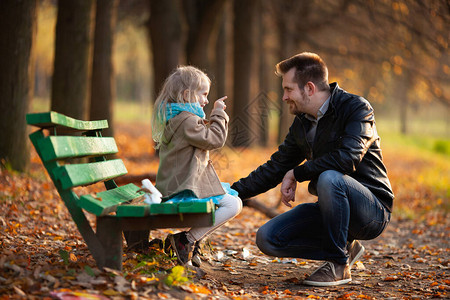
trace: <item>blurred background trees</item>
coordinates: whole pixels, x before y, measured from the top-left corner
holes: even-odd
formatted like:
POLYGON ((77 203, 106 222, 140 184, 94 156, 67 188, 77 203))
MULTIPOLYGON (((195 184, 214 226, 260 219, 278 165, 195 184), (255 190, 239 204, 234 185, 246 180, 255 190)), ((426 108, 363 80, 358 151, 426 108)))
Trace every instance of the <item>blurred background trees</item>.
POLYGON ((0 153, 1 165, 8 163, 11 168, 18 170, 27 170, 29 161, 28 154, 29 141, 26 137, 27 129, 26 123, 18 120, 25 120, 25 116, 28 110, 28 106, 32 96, 34 63, 32 52, 36 33, 36 16, 37 2, 34 0, 27 0, 25 1, 0 1, 0 78, 0 153))
POLYGON ((110 124, 109 128, 104 130, 102 134, 106 136, 114 136, 114 130, 113 113, 115 94, 115 82, 113 60, 114 35, 116 26, 118 0, 97 0, 95 24, 93 64, 92 71, 92 78, 91 83, 92 85, 90 101, 89 120, 97 120, 108 119, 110 124))
MULTIPOLYGON (((231 117, 229 145, 243 147, 258 145, 263 146, 283 139, 292 120, 281 101, 281 80, 274 75, 274 66, 277 62, 303 51, 317 52, 329 66, 330 82, 335 81, 346 90, 366 97, 375 107, 378 119, 395 119, 398 129, 405 134, 409 133, 411 121, 424 111, 430 112, 433 120, 440 119, 447 123, 443 131, 448 137, 450 102, 450 56, 448 48, 450 27, 450 3, 445 0, 385 0, 375 1, 353 0, 164 0, 84 0, 74 1, 28 0, 37 6, 37 33, 32 28, 32 14, 21 14, 31 35, 27 37, 22 31, 12 31, 9 24, 0 26, 0 59, 2 70, 9 70, 14 65, 35 75, 32 83, 16 80, 11 84, 28 90, 31 98, 48 99, 51 108, 74 117, 87 118, 107 118, 113 127, 113 107, 119 102, 139 102, 149 110, 164 79, 179 64, 192 64, 204 70, 212 78, 211 102, 224 95, 228 95, 227 110, 231 117), (19 60, 7 55, 7 51, 18 51, 26 58, 28 50, 32 54, 28 64, 19 64, 19 60), (22 48, 14 48, 14 42, 5 43, 7 36, 16 41, 28 39, 37 41, 22 48), (35 57, 36 67, 32 72, 32 58, 35 57)), ((5 107, 13 107, 12 103, 20 103, 21 117, 27 110, 29 99, 9 92, 11 83, 0 83, 0 92, 3 118, 7 113, 5 107)), ((28 1, 2 1, 1 19, 10 18, 17 5, 28 1)), ((13 146, 13 139, 4 137, 7 146, 0 148, 0 158, 10 162, 15 159, 4 149, 13 146)), ((12 135, 23 142, 27 138, 21 133, 12 133, 7 122, 2 129, 2 135, 12 135)))
POLYGON ((79 1, 58 1, 57 18, 55 33, 55 54, 52 80, 51 101, 51 109, 77 119, 86 119, 88 116, 89 99, 91 85, 90 81, 92 73, 93 48, 95 17, 95 4, 94 0, 81 0, 79 1))

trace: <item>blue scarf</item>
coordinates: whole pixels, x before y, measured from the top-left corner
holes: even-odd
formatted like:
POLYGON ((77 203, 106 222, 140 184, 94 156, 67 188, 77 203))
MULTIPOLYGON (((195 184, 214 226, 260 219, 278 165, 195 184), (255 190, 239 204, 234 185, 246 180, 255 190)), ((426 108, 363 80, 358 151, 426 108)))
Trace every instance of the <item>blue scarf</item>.
POLYGON ((198 116, 203 119, 207 116, 205 114, 203 110, 203 109, 198 102, 194 102, 196 103, 171 103, 167 104, 166 109, 166 121, 168 121, 180 113, 184 111, 187 111, 192 113, 198 116))

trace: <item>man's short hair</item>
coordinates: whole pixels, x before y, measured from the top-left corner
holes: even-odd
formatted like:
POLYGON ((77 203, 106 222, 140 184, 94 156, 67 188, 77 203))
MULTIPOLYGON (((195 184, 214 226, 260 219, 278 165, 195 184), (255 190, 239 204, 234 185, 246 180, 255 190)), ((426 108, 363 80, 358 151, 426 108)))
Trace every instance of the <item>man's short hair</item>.
POLYGON ((276 73, 278 76, 282 76, 286 73, 293 68, 296 68, 294 80, 298 83, 299 88, 303 88, 307 82, 311 81, 317 86, 320 91, 329 90, 328 77, 328 70, 326 65, 324 61, 317 54, 308 52, 303 52, 280 62, 276 66, 276 73))

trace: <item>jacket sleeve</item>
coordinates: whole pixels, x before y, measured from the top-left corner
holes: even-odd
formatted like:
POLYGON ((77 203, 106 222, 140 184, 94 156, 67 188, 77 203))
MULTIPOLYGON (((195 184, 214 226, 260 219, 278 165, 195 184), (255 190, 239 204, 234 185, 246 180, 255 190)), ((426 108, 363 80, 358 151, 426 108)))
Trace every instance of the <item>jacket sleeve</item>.
POLYGON ((186 119, 183 125, 184 134, 187 142, 194 147, 206 150, 211 150, 223 147, 227 139, 228 125, 229 118, 225 111, 221 109, 216 109, 212 111, 209 126, 205 124, 203 120, 195 116, 190 117, 186 119))
POLYGON ((294 125, 290 129, 283 143, 279 146, 277 151, 273 153, 268 161, 253 171, 246 177, 241 179, 233 184, 232 188, 239 192, 239 197, 243 200, 265 192, 277 186, 282 180, 287 171, 295 167, 305 159, 305 155, 296 144, 293 131, 294 125))
POLYGON ((345 174, 350 174, 356 171, 356 169, 373 142, 378 138, 375 128, 375 123, 373 110, 366 100, 355 103, 350 102, 346 105, 353 107, 346 117, 346 121, 343 134, 340 136, 337 148, 317 158, 305 162, 305 163, 294 168, 294 177, 300 182, 316 179, 321 173, 327 170, 335 170, 345 174))

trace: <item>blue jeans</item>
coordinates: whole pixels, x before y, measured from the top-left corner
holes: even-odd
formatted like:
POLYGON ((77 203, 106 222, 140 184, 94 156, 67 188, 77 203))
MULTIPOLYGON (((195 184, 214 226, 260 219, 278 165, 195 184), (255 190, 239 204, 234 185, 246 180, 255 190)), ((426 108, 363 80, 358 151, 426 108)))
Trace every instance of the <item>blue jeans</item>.
POLYGON ((373 194, 370 190, 351 177, 336 171, 330 170, 322 173, 319 177, 317 185, 318 202, 314 203, 308 203, 300 204, 288 211, 270 220, 257 231, 256 243, 260 250, 267 255, 279 257, 291 257, 318 260, 332 261, 339 264, 347 264, 348 256, 346 249, 347 241, 373 239, 382 233, 390 219, 390 213, 373 194))

